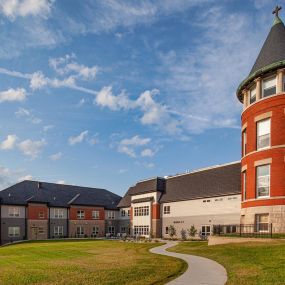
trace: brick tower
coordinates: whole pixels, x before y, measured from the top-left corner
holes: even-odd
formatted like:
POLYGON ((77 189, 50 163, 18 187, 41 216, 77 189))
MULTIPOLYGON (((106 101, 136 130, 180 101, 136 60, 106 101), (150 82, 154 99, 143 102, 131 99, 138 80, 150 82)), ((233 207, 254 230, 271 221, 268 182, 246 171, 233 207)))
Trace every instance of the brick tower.
POLYGON ((278 5, 272 13, 275 14, 273 24, 260 52, 248 76, 238 87, 237 94, 239 101, 243 103, 244 109, 241 116, 242 122, 242 157, 241 161, 242 167, 241 171, 242 185, 241 224, 254 224, 256 232, 265 232, 269 230, 269 224, 272 224, 273 233, 285 233, 285 79, 285 27, 278 14, 281 9, 278 5))

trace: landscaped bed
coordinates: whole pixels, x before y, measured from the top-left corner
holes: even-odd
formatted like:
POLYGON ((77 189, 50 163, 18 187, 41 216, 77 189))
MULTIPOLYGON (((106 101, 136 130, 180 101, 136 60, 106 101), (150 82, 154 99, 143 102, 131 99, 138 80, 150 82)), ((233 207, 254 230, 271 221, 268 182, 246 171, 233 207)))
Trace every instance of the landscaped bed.
POLYGON ((29 242, 0 248, 0 285, 11 284, 84 284, 117 284, 163 284, 179 275, 186 269, 187 265, 181 260, 164 256, 149 253, 149 248, 160 245, 159 243, 126 243, 115 241, 92 241, 59 241, 29 242))
POLYGON ((252 242, 239 244, 229 244, 223 245, 207 246, 207 242, 182 242, 169 250, 172 251, 206 257, 216 261, 223 265, 226 269, 228 274, 228 280, 227 285, 274 285, 285 285, 285 241, 275 240, 269 243, 259 242, 254 242, 254 238, 252 242))

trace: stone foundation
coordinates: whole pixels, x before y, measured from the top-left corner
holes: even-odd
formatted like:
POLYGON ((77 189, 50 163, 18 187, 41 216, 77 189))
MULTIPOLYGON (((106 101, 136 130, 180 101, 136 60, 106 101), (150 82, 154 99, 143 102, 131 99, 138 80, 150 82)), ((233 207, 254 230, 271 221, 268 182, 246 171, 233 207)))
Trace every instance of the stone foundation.
POLYGON ((244 224, 255 224, 256 222, 256 215, 259 214, 269 214, 269 223, 272 223, 272 232, 275 233, 285 233, 285 206, 283 205, 277 205, 275 206, 265 206, 255 207, 245 208, 241 209, 241 223, 244 224))

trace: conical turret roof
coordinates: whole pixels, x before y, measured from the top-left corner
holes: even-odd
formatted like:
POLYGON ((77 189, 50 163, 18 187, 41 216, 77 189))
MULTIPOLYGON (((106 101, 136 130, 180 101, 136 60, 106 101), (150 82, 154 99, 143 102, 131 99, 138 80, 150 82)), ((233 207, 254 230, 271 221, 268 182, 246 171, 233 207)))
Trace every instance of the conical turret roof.
POLYGON ((275 19, 272 27, 268 35, 258 56, 250 72, 250 75, 259 70, 267 66, 280 61, 285 60, 285 27, 283 23, 279 17, 275 17, 275 19))
POLYGON ((285 28, 284 24, 280 18, 279 19, 278 13, 281 8, 277 6, 274 12, 275 16, 273 24, 269 33, 254 64, 248 76, 239 86, 237 90, 237 97, 242 103, 243 97, 241 93, 243 89, 250 85, 254 79, 267 73, 285 67, 285 28))

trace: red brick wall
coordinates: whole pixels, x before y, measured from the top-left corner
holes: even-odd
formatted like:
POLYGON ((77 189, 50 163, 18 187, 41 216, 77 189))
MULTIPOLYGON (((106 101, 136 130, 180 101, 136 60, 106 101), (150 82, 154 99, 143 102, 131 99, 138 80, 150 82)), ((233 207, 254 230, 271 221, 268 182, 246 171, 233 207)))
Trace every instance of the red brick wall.
POLYGON ((45 205, 33 204, 29 204, 27 210, 27 218, 31 220, 47 220, 48 218, 48 207, 45 205), (44 218, 39 218, 39 213, 42 212, 44 213, 44 218))
POLYGON ((158 203, 152 205, 152 219, 160 219, 160 204, 156 204, 158 203))
POLYGON ((99 220, 103 220, 105 219, 105 215, 104 208, 100 207, 87 207, 81 206, 83 207, 77 206, 73 206, 70 208, 69 215, 69 219, 72 220, 77 220, 77 211, 82 210, 86 213, 85 214, 84 220, 94 220, 92 217, 92 211, 99 211, 99 220))
MULTIPOLYGON (((270 189, 270 197, 276 197, 285 196, 285 148, 280 147, 276 148, 267 149, 255 152, 256 150, 256 126, 255 117, 268 112, 272 112, 271 121, 271 146, 276 146, 285 145, 285 93, 284 95, 280 95, 263 100, 246 109, 242 115, 242 125, 247 124, 247 154, 249 154, 242 159, 242 166, 247 165, 247 199, 255 199, 256 195, 256 169, 254 165, 255 161, 271 158, 272 160, 271 166, 270 189)), ((285 205, 285 199, 266 199, 268 200, 245 201, 242 205, 243 208, 258 206, 275 205, 285 205)))

